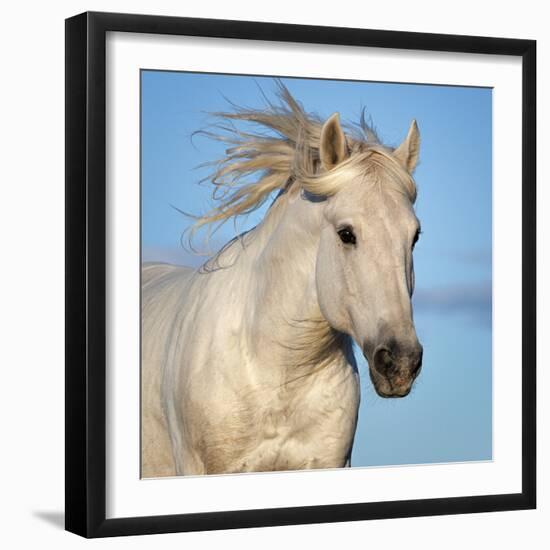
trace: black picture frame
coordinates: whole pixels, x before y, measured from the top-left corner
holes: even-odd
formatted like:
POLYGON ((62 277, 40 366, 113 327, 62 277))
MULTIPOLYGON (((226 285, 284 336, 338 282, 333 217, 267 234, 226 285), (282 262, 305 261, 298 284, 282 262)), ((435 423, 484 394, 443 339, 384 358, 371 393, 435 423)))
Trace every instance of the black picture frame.
POLYGON ((87 537, 97 537, 299 524, 527 509, 536 508, 536 41, 530 40, 449 35, 203 19, 88 12, 66 19, 66 530, 87 537), (508 494, 351 504, 106 519, 106 171, 106 118, 105 101, 106 79, 106 35, 109 31, 340 45, 518 56, 522 61, 522 222, 523 226, 522 261, 522 492, 508 494))

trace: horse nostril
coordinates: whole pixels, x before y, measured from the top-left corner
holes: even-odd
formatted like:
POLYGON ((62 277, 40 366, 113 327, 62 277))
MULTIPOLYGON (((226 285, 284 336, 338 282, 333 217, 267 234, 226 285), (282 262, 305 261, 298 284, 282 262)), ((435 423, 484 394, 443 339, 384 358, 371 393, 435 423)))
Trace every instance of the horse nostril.
POLYGON ((393 356, 389 349, 384 347, 380 347, 375 351, 374 358, 374 366, 376 370, 382 374, 386 374, 392 367, 394 363, 393 356))
POLYGON ((421 368, 422 364, 423 351, 421 348, 411 370, 413 375, 417 375, 419 372, 421 368))

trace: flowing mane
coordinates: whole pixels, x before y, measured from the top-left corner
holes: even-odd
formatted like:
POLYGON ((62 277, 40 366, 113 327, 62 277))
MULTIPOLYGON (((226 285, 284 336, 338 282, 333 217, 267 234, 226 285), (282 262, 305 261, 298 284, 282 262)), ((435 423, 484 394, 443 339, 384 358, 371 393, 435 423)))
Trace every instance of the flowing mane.
POLYGON ((232 104, 234 111, 211 113, 219 120, 208 130, 201 130, 196 133, 227 144, 224 158, 201 165, 214 167, 212 174, 206 178, 214 185, 213 198, 218 205, 197 219, 194 230, 208 224, 223 223, 229 219, 251 213, 262 205, 274 191, 287 189, 293 185, 299 185, 307 192, 317 196, 331 196, 340 190, 347 180, 346 175, 364 175, 369 181, 384 185, 391 184, 397 192, 405 193, 413 204, 416 198, 416 186, 410 175, 391 154, 393 149, 381 144, 374 129, 366 122, 363 108, 358 124, 344 124, 349 157, 331 171, 323 171, 320 167, 319 145, 323 121, 315 114, 307 113, 280 80, 276 80, 278 104, 264 97, 267 105, 263 110, 246 109, 232 104), (249 122, 260 128, 256 131, 243 131, 237 126, 237 122, 249 122), (251 177, 255 181, 247 182, 251 177))

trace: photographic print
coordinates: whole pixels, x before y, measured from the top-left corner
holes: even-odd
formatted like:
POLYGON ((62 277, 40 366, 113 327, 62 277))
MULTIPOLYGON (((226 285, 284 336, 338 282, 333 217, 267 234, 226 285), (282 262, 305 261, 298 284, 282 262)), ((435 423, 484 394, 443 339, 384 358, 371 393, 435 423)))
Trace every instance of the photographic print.
POLYGON ((86 538, 533 509, 536 502, 536 43, 532 40, 224 20, 87 12, 66 20, 66 529, 86 538))
POLYGON ((141 478, 487 461, 492 457, 492 88, 141 70, 141 478))

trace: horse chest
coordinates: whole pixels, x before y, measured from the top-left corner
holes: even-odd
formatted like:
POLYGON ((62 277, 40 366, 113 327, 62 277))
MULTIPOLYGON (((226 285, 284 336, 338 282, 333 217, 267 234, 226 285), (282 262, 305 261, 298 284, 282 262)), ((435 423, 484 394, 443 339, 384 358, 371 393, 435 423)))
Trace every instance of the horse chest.
POLYGON ((356 374, 350 371, 341 376, 336 385, 333 381, 320 380, 315 384, 292 390, 275 393, 269 398, 241 403, 234 407, 229 419, 219 422, 217 433, 226 435, 223 439, 231 441, 232 449, 225 449, 223 455, 228 458, 220 463, 220 449, 215 445, 209 447, 209 456, 205 457, 209 473, 215 470, 239 472, 248 471, 269 471, 343 467, 348 459, 355 431, 359 398, 359 386, 356 374))
POLYGON ((299 469, 343 467, 346 461, 353 439, 357 409, 357 404, 352 397, 345 400, 326 394, 315 399, 310 398, 293 405, 292 410, 265 411, 258 435, 257 445, 247 457, 247 468, 265 470, 294 470, 299 469))

